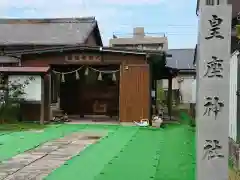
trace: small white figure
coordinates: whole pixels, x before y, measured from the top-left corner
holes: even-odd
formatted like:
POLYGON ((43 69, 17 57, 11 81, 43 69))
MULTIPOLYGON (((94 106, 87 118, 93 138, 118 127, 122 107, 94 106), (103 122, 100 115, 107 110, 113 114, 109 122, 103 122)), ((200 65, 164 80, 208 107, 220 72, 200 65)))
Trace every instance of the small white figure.
POLYGON ((153 126, 157 127, 161 127, 161 126, 163 122, 162 118, 159 116, 154 115, 152 119, 153 123, 153 126))
POLYGON ((141 119, 140 122, 138 122, 134 121, 135 124, 142 127, 146 127, 149 126, 149 122, 148 119, 141 119))

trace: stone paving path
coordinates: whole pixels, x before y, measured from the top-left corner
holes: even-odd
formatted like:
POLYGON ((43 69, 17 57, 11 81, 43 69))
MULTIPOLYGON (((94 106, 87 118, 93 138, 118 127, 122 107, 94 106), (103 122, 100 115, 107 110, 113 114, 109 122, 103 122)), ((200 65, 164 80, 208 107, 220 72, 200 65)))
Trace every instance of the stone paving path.
POLYGON ((79 133, 74 133, 68 136, 52 141, 46 143, 34 149, 28 151, 24 153, 18 155, 6 161, 0 162, 0 180, 41 180, 54 170, 64 164, 68 160, 77 155, 89 145, 94 143, 100 138, 106 134, 101 133, 85 132, 79 133))

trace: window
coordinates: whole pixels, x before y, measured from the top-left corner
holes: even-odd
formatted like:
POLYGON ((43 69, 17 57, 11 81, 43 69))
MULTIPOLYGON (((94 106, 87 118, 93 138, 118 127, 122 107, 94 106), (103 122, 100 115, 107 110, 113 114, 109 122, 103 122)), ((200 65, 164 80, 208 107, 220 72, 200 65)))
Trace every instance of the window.
POLYGON ((210 6, 219 5, 220 4, 219 0, 206 0, 206 5, 212 5, 210 6))
POLYGON ((122 48, 131 49, 135 49, 138 47, 135 45, 130 45, 125 44, 121 45, 113 45, 113 47, 118 48, 122 48))
POLYGON ((158 46, 157 50, 162 50, 163 49, 163 45, 162 44, 158 46))
POLYGON ((146 50, 162 50, 163 46, 163 44, 146 44, 146 46, 145 44, 143 49, 146 50))

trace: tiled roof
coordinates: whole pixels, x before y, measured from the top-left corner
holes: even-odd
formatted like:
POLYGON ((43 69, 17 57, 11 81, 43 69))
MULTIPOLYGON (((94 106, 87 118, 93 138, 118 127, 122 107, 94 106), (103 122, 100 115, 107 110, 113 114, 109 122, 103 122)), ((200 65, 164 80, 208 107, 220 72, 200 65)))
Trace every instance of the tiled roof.
POLYGON ((195 69, 194 65, 193 64, 195 52, 195 49, 171 49, 167 51, 167 66, 173 68, 175 68, 181 70, 191 70, 195 69))
POLYGON ((64 18, 56 19, 0 19, 0 45, 32 44, 39 45, 37 44, 48 45, 74 44, 82 44, 86 39, 92 31, 95 26, 96 26, 97 22, 93 16, 88 18, 68 18, 62 19, 64 18))

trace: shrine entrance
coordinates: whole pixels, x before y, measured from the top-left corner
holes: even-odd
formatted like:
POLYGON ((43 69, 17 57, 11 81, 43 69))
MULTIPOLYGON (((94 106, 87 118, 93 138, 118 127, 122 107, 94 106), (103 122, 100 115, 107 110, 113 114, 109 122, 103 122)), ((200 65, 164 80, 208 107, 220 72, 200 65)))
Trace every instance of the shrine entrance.
POLYGON ((53 67, 53 71, 52 78, 56 85, 54 85, 60 89, 54 88, 52 94, 56 94, 59 98, 56 97, 56 99, 60 99, 60 109, 61 109, 70 116, 77 120, 86 120, 90 119, 93 120, 96 118, 104 120, 109 119, 113 119, 118 120, 119 112, 119 71, 120 65, 94 65, 90 66, 86 65, 81 66, 77 65, 59 65, 53 67))

